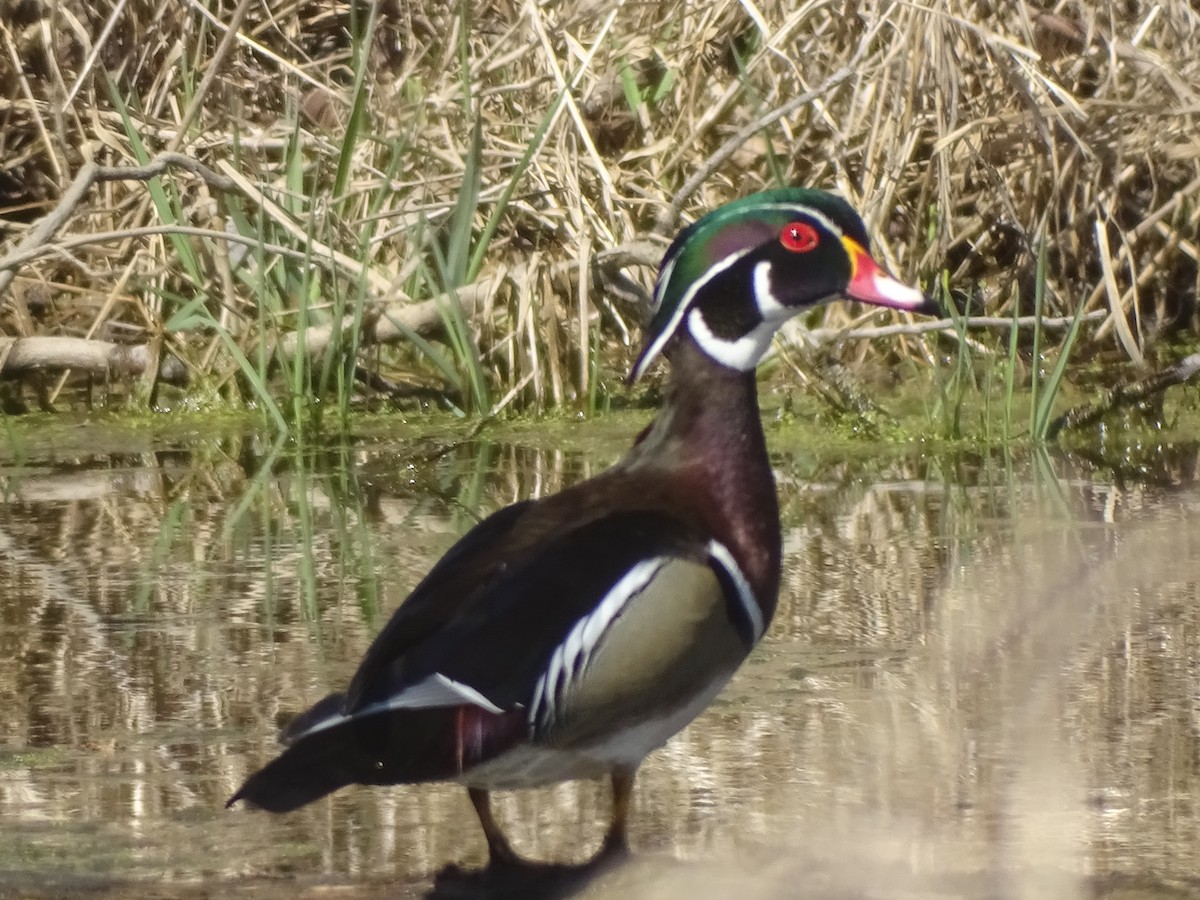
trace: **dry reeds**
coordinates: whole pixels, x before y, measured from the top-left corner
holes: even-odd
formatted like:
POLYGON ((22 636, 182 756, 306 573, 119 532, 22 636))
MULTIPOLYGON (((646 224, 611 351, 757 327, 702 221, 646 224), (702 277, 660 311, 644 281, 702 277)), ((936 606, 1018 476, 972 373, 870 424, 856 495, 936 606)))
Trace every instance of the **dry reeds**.
MULTIPOLYGON (((167 362, 219 392, 235 387, 259 400, 339 390, 347 398, 355 382, 437 389, 463 408, 589 406, 625 366, 641 310, 602 289, 599 262, 735 196, 779 182, 834 187, 863 211, 881 259, 899 274, 931 284, 943 269, 961 306, 993 317, 1032 313, 1036 245, 1048 248, 1046 316, 1089 314, 1083 340, 1092 350, 1113 347, 1137 362, 1165 334, 1195 334, 1200 190, 1200 13, 1187 1, 1031 4, 1027 2, 674 2, 299 3, 0 0, 0 280, 0 367, 21 338, 59 336, 144 346, 150 397, 167 362), (176 152, 200 163, 212 179, 170 167, 149 181, 117 177, 95 182, 71 205, 61 199, 82 168, 142 166, 176 152), (396 323, 401 309, 436 297, 424 316, 396 323), (62 221, 34 231, 57 208, 62 221)), ((902 333, 899 352, 932 360, 928 337, 902 333)), ((832 306, 821 324, 841 334, 856 321, 832 306)), ((652 261, 657 251, 641 246, 623 259, 652 261)))

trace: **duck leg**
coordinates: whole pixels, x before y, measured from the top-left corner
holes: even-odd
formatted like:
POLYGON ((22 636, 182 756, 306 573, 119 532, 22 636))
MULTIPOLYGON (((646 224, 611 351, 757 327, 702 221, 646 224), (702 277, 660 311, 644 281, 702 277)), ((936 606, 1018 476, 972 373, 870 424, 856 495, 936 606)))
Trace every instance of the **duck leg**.
POLYGON ((633 766, 614 769, 611 774, 613 802, 610 825, 600 849, 597 855, 597 859, 628 856, 630 852, 627 831, 627 822, 637 768, 633 766))
POLYGON ((489 869, 501 866, 518 866, 524 862, 511 847, 492 814, 490 806, 490 794, 488 790, 468 786, 468 792, 473 806, 479 819, 487 842, 489 854, 489 869))

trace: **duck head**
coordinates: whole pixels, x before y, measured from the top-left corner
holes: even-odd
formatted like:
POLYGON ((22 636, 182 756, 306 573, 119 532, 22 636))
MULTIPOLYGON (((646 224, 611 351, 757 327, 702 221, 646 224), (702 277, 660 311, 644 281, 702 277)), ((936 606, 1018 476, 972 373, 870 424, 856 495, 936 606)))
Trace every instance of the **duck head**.
POLYGON ((755 368, 766 353, 775 332, 787 319, 812 307, 840 296, 879 306, 921 313, 936 313, 936 305, 919 290, 889 277, 870 255, 866 229, 860 217, 843 199, 824 191, 790 188, 763 192, 726 204, 696 221, 678 235, 663 258, 652 300, 652 319, 646 330, 646 342, 629 378, 634 382, 675 340, 691 340, 716 363, 746 372, 755 368))

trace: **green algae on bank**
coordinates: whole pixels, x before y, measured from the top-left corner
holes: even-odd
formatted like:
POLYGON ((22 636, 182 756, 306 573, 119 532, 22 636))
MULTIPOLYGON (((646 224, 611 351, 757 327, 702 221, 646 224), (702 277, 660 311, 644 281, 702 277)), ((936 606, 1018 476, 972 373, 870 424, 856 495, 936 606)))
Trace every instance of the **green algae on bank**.
MULTIPOLYGON (((0 465, 18 465, 27 460, 68 460, 97 454, 132 455, 169 449, 214 447, 230 437, 254 434, 261 445, 301 443, 318 449, 347 441, 372 445, 411 442, 447 446, 479 438, 536 448, 595 453, 599 458, 618 459, 657 412, 649 407, 616 410, 590 417, 574 414, 479 419, 442 412, 368 412, 351 414, 344 422, 301 423, 282 437, 264 429, 262 416, 252 412, 213 411, 142 414, 115 412, 35 414, 0 419, 0 465)), ((869 419, 835 408, 797 390, 765 390, 762 398, 764 425, 772 452, 861 457, 877 453, 889 456, 919 448, 926 452, 954 452, 956 448, 1004 446, 1003 425, 997 420, 997 399, 975 395, 965 400, 959 413, 960 427, 956 435, 931 418, 928 389, 892 389, 877 397, 875 412, 869 419)), ((1188 390, 1169 391, 1158 408, 1117 410, 1087 428, 1061 433, 1057 443, 1076 450, 1106 450, 1200 440, 1200 406, 1188 390)), ((1018 401, 1009 418, 1012 423, 1028 422, 1028 409, 1018 401)), ((1019 446, 1029 442, 1027 429, 1017 424, 1009 441, 1019 446)), ((1069 394, 1061 409, 1088 401, 1083 395, 1069 394)))

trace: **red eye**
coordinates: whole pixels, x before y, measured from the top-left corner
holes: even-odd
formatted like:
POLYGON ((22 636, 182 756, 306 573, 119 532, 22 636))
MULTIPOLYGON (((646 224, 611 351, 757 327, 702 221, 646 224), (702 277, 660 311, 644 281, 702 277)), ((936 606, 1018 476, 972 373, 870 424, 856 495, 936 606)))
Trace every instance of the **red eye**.
POLYGON ((814 227, 804 222, 792 222, 784 226, 780 233, 780 242, 789 251, 801 253, 813 250, 819 244, 819 235, 814 227))

